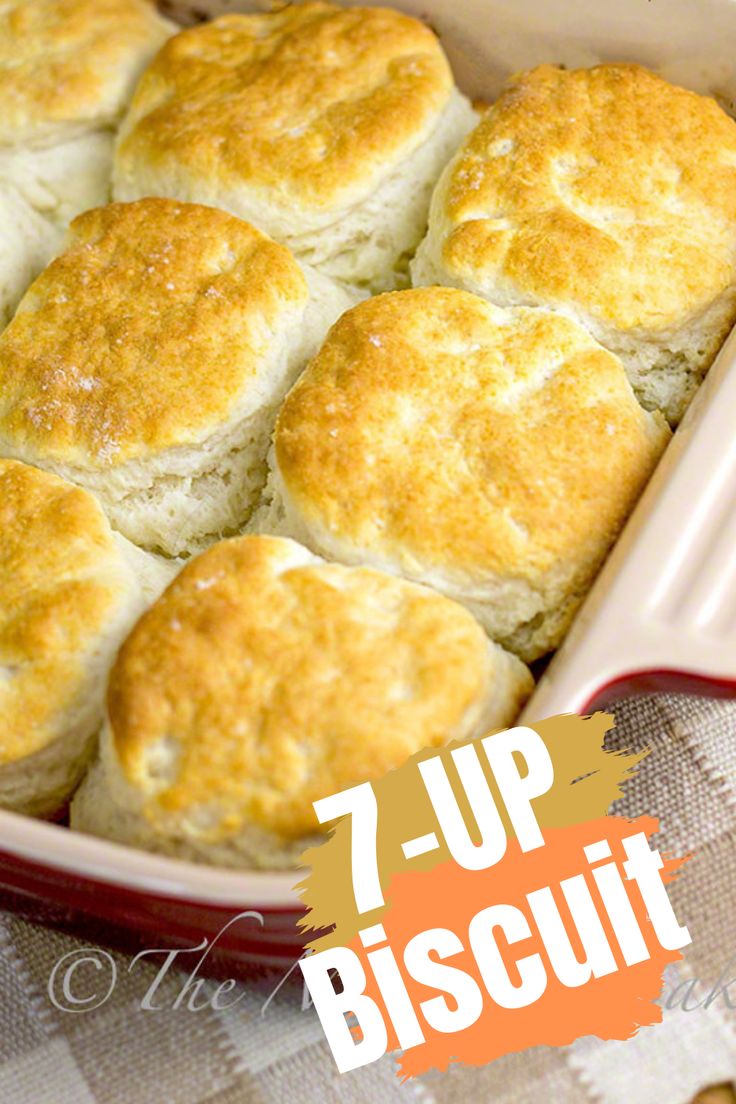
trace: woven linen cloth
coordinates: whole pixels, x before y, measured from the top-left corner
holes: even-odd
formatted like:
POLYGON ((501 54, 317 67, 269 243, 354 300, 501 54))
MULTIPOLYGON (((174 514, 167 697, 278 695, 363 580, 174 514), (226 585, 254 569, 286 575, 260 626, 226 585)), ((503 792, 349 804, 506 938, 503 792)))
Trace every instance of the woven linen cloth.
POLYGON ((736 1104, 736 1010, 736 984, 704 1008, 702 998, 721 975, 736 978, 736 705, 694 698, 660 696, 628 701, 614 707, 617 724, 608 741, 616 749, 652 749, 614 811, 630 816, 647 813, 661 818, 661 831, 656 841, 661 850, 694 856, 669 889, 680 922, 687 923, 694 940, 676 974, 668 975, 666 993, 679 994, 686 983, 694 985, 689 1003, 702 1005, 686 1012, 676 1000, 664 1012, 664 1022, 623 1043, 583 1039, 567 1049, 537 1048, 503 1058, 482 1069, 458 1067, 400 1085, 391 1056, 353 1073, 338 1075, 315 1012, 302 1007, 302 990, 294 975, 285 982, 279 974, 252 977, 231 993, 243 998, 228 1011, 172 1009, 183 978, 168 973, 157 994, 160 1011, 144 1010, 140 1004, 160 965, 141 964, 128 974, 129 958, 107 950, 117 968, 117 983, 105 1004, 87 1012, 61 1011, 48 998, 49 977, 62 956, 77 954, 89 943, 18 917, 9 898, 0 903, 0 1104, 318 1104, 393 1104, 491 1104, 687 1104, 708 1087, 699 1104, 736 1104))

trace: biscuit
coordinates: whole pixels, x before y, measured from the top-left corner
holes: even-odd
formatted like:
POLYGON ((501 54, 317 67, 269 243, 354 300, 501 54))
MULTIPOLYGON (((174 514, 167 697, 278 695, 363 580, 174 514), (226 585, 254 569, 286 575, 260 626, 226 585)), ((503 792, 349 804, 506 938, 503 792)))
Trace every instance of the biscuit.
POLYGON ((433 287, 388 293, 354 307, 333 327, 322 348, 287 397, 278 416, 265 501, 253 520, 253 529, 291 536, 325 557, 347 563, 360 562, 422 582, 466 605, 497 641, 529 662, 557 645, 670 436, 663 416, 646 412, 637 403, 620 361, 575 323, 553 312, 526 308, 501 309, 459 289, 433 287))
POLYGON ((145 0, 6 0, 0 9, 0 207, 2 270, 0 274, 0 325, 8 320, 24 289, 58 249, 64 228, 76 213, 105 201, 109 195, 114 132, 141 70, 174 28, 145 0))
POLYGON ((231 211, 290 247, 298 258, 342 281, 377 290, 408 283, 407 262, 424 233, 432 188, 449 157, 477 120, 469 102, 456 90, 448 63, 436 36, 418 20, 384 8, 341 9, 328 3, 310 1, 269 14, 225 16, 177 35, 164 46, 141 80, 121 129, 115 157, 114 197, 123 201, 153 194, 206 203, 231 211))
POLYGON ((609 64, 572 72, 546 65, 515 77, 445 171, 433 197, 429 231, 413 263, 413 284, 450 284, 481 295, 497 305, 548 306, 574 318, 621 358, 640 401, 649 409, 662 409, 672 424, 676 424, 736 318, 736 123, 710 98, 674 86, 644 68, 628 64, 609 64))
POLYGON ((97 502, 84 491, 42 471, 11 460, 0 460, 0 807, 34 815, 50 815, 58 812, 81 778, 102 718, 105 680, 116 649, 145 604, 156 596, 171 576, 169 570, 112 533, 97 502))
POLYGON ((89 489, 98 497, 114 527, 139 546, 173 556, 192 553, 221 534, 237 530, 246 518, 265 477, 265 458, 277 404, 332 322, 355 299, 326 277, 300 269, 288 250, 226 212, 162 199, 148 199, 129 204, 113 204, 87 212, 72 222, 66 249, 32 284, 0 340, 0 453, 39 465, 89 489))
POLYGON ((62 231, 31 207, 13 187, 5 187, 0 183, 0 331, 6 325, 22 295, 37 273, 41 271, 48 260, 57 250, 63 237, 62 231))
POLYGON ((122 647, 110 678, 100 759, 75 798, 70 821, 75 828, 151 849, 220 865, 279 867, 293 864, 318 830, 312 801, 382 774, 418 751, 511 723, 532 686, 531 675, 521 662, 490 642, 468 611, 432 591, 366 568, 351 568, 323 562, 292 541, 269 537, 248 536, 221 542, 191 562, 140 621, 122 647))

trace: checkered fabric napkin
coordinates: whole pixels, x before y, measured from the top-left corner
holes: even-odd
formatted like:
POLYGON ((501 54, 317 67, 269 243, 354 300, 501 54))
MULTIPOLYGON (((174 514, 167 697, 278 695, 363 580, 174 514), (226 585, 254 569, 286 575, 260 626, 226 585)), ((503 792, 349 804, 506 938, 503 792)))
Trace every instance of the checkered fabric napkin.
MULTIPOLYGON (((0 1000, 0 1104, 364 1104, 613 1104, 687 1104, 708 1086, 699 1104, 736 1104, 736 1013, 721 1000, 687 1013, 678 1008, 665 1013, 665 1022, 622 1044, 584 1039, 564 1050, 538 1048, 499 1060, 482 1069, 459 1068, 400 1086, 391 1058, 342 1076, 338 1075, 314 1011, 302 1011, 301 990, 293 978, 274 992, 279 976, 257 976, 242 986, 243 1000, 229 1011, 171 1009, 182 980, 168 975, 156 997, 162 1011, 143 1011, 139 1005, 158 968, 144 964, 128 975, 128 958, 112 952, 119 980, 109 1000, 94 1012, 60 1012, 47 997, 48 978, 59 958, 85 945, 74 938, 26 922, 11 913, 9 900, 0 905, 0 1000)), ((660 848, 679 854, 696 852, 683 875, 672 884, 671 894, 679 919, 689 925, 694 942, 680 977, 701 978, 706 990, 731 963, 731 976, 736 978, 736 705, 682 697, 657 697, 623 703, 616 711, 617 725, 610 742, 615 748, 653 749, 636 778, 629 783, 616 811, 631 817, 645 812, 661 818, 660 848)), ((736 983, 730 1001, 736 1006, 736 983)))

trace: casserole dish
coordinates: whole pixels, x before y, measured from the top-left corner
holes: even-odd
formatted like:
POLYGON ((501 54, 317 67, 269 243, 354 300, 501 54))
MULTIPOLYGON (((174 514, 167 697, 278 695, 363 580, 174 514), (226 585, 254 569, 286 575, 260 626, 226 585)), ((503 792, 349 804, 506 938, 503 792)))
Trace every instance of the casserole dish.
MULTIPOLYGON (((521 717, 527 721, 564 712, 587 712, 631 692, 672 689, 736 696, 736 436, 733 431, 736 402, 736 334, 730 335, 568 635, 521 717)), ((289 964, 300 954, 301 940, 294 923, 300 905, 293 888, 299 873, 237 872, 173 860, 68 831, 63 827, 0 811, 0 904, 4 889, 27 910, 74 924, 82 917, 94 917, 102 934, 126 930, 150 945, 191 945, 215 936, 235 915, 254 909, 261 917, 243 917, 218 940, 219 960, 238 973, 248 966, 289 964)), ((736 66, 727 45, 736 40, 736 6, 729 0, 668 0, 666 23, 656 0, 621 0, 614 6, 591 0, 584 19, 562 0, 467 0, 459 5, 408 0, 395 5, 432 22, 451 58, 459 85, 469 95, 491 100, 509 73, 546 61, 580 67, 602 60, 632 60, 653 67, 675 82, 715 95, 728 111, 736 101, 736 66)), ((195 11, 169 6, 166 12, 184 22, 198 14, 215 14, 247 5, 204 4, 195 11)))

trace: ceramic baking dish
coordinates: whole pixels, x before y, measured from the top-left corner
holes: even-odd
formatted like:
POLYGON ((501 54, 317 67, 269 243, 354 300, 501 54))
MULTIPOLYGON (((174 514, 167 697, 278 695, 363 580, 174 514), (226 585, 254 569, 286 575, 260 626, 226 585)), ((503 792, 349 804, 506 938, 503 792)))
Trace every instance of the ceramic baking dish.
MULTIPOLYGON (((584 712, 627 693, 667 688, 736 696, 736 332, 730 336, 563 645, 555 657, 522 717, 528 720, 567 711, 584 712)), ((214 936, 235 913, 256 909, 264 919, 242 918, 218 941, 219 963, 234 972, 249 964, 275 965, 293 961, 301 949, 294 922, 300 906, 292 887, 297 875, 225 871, 148 854, 0 811, 0 904, 5 903, 68 925, 93 922, 96 937, 111 938, 125 932, 150 946, 199 943, 204 935, 214 936)), ((586 66, 600 60, 635 60, 656 68, 679 83, 714 94, 732 112, 736 98, 736 3, 728 0, 590 0, 582 11, 567 0, 405 0, 394 5, 429 20, 441 36, 462 88, 471 96, 492 100, 502 80, 512 72, 544 61, 586 66)), ((213 14, 247 5, 197 1, 196 13, 170 4, 166 10, 183 20, 206 11, 213 14)))

